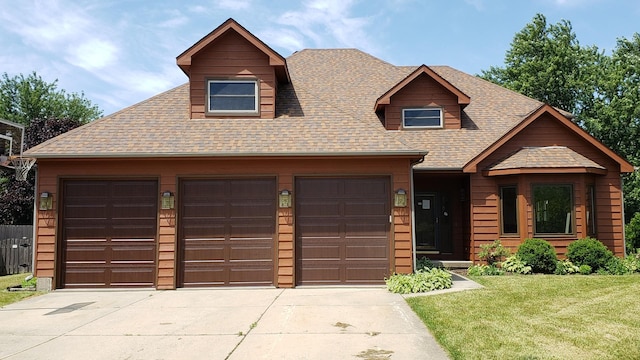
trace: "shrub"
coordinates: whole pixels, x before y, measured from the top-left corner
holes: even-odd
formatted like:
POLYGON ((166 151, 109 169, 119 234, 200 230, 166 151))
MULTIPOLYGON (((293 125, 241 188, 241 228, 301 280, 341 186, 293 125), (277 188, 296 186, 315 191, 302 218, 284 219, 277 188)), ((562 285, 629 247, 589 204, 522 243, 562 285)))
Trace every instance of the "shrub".
POLYGON ((426 292, 434 290, 447 289, 452 287, 452 278, 451 274, 444 270, 436 268, 430 268, 432 269, 419 270, 412 274, 395 274, 385 280, 387 288, 390 292, 404 294, 426 292))
POLYGON ((570 243, 567 249, 567 258, 575 264, 579 266, 584 265, 589 265, 594 272, 604 267, 613 256, 612 252, 606 248, 606 246, 596 239, 590 238, 583 238, 570 243))
POLYGON ((623 260, 622 258, 622 262, 625 267, 631 273, 640 272, 640 253, 635 253, 637 254, 633 254, 627 255, 623 260))
POLYGON ((584 264, 582 265, 580 265, 579 268, 580 274, 584 275, 588 275, 592 273, 592 267, 588 265, 584 264))
POLYGON ((502 269, 505 271, 520 274, 529 274, 532 272, 532 268, 533 267, 529 266, 516 255, 514 255, 505 259, 505 260, 502 264, 502 269))
POLYGON ((489 265, 482 264, 478 265, 473 265, 467 269, 467 274, 473 276, 486 276, 503 275, 504 273, 503 269, 498 268, 494 265, 489 265))
POLYGON ((483 260, 489 265, 493 265, 501 261, 501 259, 510 255, 510 251, 502 245, 500 240, 498 239, 493 242, 493 243, 480 246, 481 250, 478 254, 478 257, 483 260))
POLYGON ((570 260, 566 259, 564 260, 559 260, 556 264, 556 269, 554 273, 558 275, 574 274, 579 273, 580 270, 578 266, 574 265, 570 260))
POLYGON ((421 257, 423 258, 418 258, 416 261, 416 270, 429 269, 433 268, 435 267, 431 260, 430 259, 426 257, 421 257))
POLYGON ((556 268, 557 257, 553 246, 548 242, 542 239, 527 239, 518 247, 517 256, 528 265, 532 267, 532 271, 538 273, 553 273, 556 268))
POLYGON ((633 273, 625 264, 624 260, 614 256, 614 257, 610 258, 603 268, 599 269, 598 272, 599 274, 622 275, 630 274, 633 273))
POLYGON ((636 249, 640 248, 640 212, 637 212, 633 217, 629 223, 625 227, 625 239, 627 254, 631 254, 637 251, 636 249))

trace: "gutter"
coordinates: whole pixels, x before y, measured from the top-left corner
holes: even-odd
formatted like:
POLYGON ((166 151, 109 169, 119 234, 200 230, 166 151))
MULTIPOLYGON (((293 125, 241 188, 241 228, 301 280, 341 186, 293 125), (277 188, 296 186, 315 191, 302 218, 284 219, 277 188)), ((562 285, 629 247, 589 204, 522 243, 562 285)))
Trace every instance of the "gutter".
POLYGON ((41 159, 89 159, 102 158, 106 159, 115 158, 164 158, 168 157, 183 158, 224 157, 305 157, 358 156, 418 156, 423 157, 428 153, 425 151, 385 151, 347 152, 285 152, 263 153, 161 153, 117 153, 73 154, 31 154, 27 151, 24 155, 30 157, 41 159))

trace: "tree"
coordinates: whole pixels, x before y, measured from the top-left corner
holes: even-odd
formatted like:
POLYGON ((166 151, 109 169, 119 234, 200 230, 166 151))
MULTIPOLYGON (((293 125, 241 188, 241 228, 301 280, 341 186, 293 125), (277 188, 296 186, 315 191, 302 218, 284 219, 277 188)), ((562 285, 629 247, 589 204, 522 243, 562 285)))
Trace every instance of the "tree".
POLYGON ((84 97, 84 93, 73 93, 69 94, 64 90, 57 90, 57 79, 52 83, 46 82, 34 72, 25 77, 21 74, 10 78, 5 72, 0 79, 0 118, 27 126, 32 119, 43 119, 50 118, 79 120, 83 124, 99 118, 102 114, 101 110, 89 100, 84 97))
MULTIPOLYGON (((13 174, 13 170, 1 168, 0 173, 0 224, 31 224, 33 221, 33 211, 35 179, 35 170, 30 170, 26 181, 18 181, 13 174)), ((30 148, 56 136, 82 125, 80 120, 67 118, 65 119, 36 119, 32 120, 25 130, 25 148, 30 148)))
POLYGON ((480 77, 577 115, 586 107, 591 105, 596 82, 601 71, 600 63, 604 56, 595 46, 584 47, 580 45, 569 21, 563 20, 556 24, 548 24, 544 15, 536 14, 531 22, 516 34, 505 57, 505 68, 492 67, 488 70, 483 70, 480 77))
MULTIPOLYGON (((584 47, 580 45, 569 21, 563 20, 556 24, 548 24, 543 14, 536 14, 532 21, 516 34, 506 55, 504 67, 493 67, 481 73, 480 77, 575 114, 574 121, 599 140, 636 166, 640 165, 640 108, 640 36, 636 33, 631 40, 619 39, 616 47, 611 56, 607 56, 595 46, 584 47)), ((626 222, 630 221, 634 214, 640 211, 640 175, 636 172, 623 176, 626 222)))

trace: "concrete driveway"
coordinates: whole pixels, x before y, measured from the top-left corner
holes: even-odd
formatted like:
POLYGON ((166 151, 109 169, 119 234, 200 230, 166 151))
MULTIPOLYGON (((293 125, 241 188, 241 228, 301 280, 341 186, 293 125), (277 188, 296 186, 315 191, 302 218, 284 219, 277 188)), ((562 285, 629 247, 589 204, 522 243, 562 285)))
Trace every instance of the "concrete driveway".
POLYGON ((446 354, 400 295, 388 293, 385 288, 339 288, 243 289, 208 289, 165 291, 143 290, 111 291, 57 291, 0 308, 0 359, 289 359, 448 359, 446 354))

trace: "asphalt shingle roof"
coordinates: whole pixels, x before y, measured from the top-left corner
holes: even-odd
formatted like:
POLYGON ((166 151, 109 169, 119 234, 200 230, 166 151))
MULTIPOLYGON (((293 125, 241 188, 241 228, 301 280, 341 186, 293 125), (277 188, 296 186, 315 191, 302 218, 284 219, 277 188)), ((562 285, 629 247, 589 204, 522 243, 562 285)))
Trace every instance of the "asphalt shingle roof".
POLYGON ((542 103, 446 66, 431 66, 430 68, 471 98, 471 103, 463 109, 462 129, 449 130, 442 129, 387 131, 374 111, 375 102, 383 94, 415 70, 418 66, 395 66, 356 49, 314 49, 297 52, 286 59, 292 83, 279 86, 275 119, 240 118, 234 119, 189 119, 189 85, 185 84, 62 135, 30 149, 26 155, 43 158, 210 156, 328 155, 417 154, 428 152, 424 162, 418 165, 417 169, 461 169, 465 164, 539 107, 542 103))
POLYGON ((603 166, 564 146, 549 146, 545 147, 524 147, 505 158, 489 166, 486 170, 502 170, 515 169, 538 168, 587 168, 606 169, 603 166))

